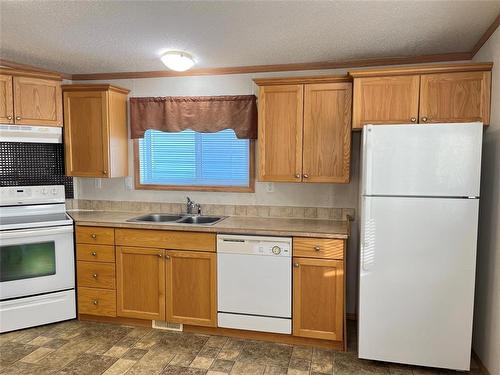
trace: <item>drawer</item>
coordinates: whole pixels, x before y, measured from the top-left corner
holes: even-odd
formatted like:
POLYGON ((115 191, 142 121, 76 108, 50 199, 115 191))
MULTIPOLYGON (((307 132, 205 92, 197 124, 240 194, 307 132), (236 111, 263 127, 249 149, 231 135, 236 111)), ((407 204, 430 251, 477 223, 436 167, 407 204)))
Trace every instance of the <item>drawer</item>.
POLYGON ((76 247, 77 260, 85 261, 106 262, 115 262, 115 253, 114 246, 109 245, 105 245, 77 244, 76 247))
POLYGON ((165 249, 180 250, 187 250, 215 252, 216 244, 216 233, 206 233, 182 231, 157 230, 127 229, 116 229, 116 245, 140 247, 149 247, 165 249))
POLYGON ((76 226, 76 243, 95 244, 114 245, 114 228, 96 227, 76 226))
POLYGON ((80 287, 77 291, 78 309, 78 314, 86 314, 116 317, 116 292, 113 290, 80 287))
POLYGON ((86 287, 110 289, 116 289, 115 263, 92 262, 82 261, 77 261, 77 285, 80 287, 86 287))
POLYGON ((313 238, 293 237, 293 256, 296 257, 320 258, 337 259, 342 260, 344 256, 344 240, 335 239, 313 238))

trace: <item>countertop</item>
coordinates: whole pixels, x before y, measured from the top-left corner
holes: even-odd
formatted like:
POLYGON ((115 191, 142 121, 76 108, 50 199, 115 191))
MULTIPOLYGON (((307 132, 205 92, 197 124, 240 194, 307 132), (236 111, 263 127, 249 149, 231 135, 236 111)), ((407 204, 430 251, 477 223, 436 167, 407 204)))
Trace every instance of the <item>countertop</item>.
POLYGON ((237 234, 284 236, 317 237, 339 239, 348 239, 350 232, 350 223, 346 220, 333 220, 257 217, 230 216, 213 225, 166 224, 127 222, 127 220, 146 213, 109 211, 77 210, 67 211, 77 225, 86 226, 97 226, 127 228, 206 232, 237 234))

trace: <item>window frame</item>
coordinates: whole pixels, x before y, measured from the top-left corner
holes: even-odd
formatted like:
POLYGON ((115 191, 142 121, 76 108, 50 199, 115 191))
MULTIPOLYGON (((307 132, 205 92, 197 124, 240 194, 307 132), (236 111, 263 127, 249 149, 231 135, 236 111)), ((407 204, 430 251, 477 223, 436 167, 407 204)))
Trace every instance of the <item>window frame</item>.
POLYGON ((173 185, 151 184, 141 184, 140 179, 139 141, 139 139, 133 139, 134 156, 133 154, 134 162, 134 185, 136 190, 159 190, 182 191, 196 191, 219 192, 255 193, 255 140, 249 140, 249 186, 220 186, 184 185, 173 185))

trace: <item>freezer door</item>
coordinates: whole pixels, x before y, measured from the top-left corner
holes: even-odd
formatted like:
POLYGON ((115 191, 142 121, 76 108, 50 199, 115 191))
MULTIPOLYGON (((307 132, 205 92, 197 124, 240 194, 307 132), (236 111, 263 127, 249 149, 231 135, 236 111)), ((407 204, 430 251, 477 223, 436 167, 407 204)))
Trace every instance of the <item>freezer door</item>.
POLYGON ((362 172, 361 195, 437 196, 462 197, 479 196, 481 153, 483 127, 481 123, 461 124, 403 125, 368 125, 363 128, 362 153, 362 172))
POLYGON ((479 199, 388 197, 365 197, 362 201, 359 297, 359 358, 461 370, 468 370, 470 362, 475 272, 478 210, 479 199))

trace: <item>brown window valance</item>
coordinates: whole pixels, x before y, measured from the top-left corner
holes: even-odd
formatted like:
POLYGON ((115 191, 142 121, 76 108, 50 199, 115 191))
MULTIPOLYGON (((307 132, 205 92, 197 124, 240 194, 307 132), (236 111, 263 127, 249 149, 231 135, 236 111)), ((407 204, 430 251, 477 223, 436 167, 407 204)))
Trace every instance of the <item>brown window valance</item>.
POLYGON ((204 133, 215 132, 226 129, 233 129, 237 137, 243 139, 257 139, 257 116, 256 97, 252 95, 242 95, 240 96, 213 96, 191 97, 142 97, 130 99, 131 133, 131 139, 143 138, 145 130, 152 129, 168 132, 178 132, 188 129, 204 133))

